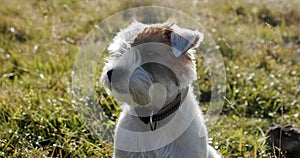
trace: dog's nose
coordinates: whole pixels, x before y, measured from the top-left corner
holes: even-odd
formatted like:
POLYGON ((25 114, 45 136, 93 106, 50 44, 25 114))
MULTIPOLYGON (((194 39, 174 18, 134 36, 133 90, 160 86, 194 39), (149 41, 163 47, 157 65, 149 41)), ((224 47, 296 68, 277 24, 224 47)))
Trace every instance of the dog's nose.
POLYGON ((107 74, 109 82, 111 82, 111 80, 113 69, 112 69, 108 71, 107 70, 107 74))

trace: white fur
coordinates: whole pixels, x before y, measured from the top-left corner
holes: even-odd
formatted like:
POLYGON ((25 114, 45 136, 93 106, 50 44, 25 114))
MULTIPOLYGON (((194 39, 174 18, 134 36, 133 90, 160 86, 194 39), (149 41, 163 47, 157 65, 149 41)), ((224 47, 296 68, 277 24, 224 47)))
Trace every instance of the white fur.
POLYGON ((111 54, 107 59, 100 80, 109 92, 119 101, 123 103, 126 107, 119 117, 115 132, 115 142, 114 158, 166 158, 218 158, 220 157, 214 149, 207 144, 207 131, 201 111, 195 98, 191 84, 196 78, 196 70, 194 62, 187 62, 186 58, 181 54, 189 52, 190 59, 193 59, 193 52, 191 47, 197 47, 203 39, 203 34, 199 32, 181 28, 174 24, 170 26, 173 30, 170 40, 173 48, 169 49, 167 45, 154 43, 142 45, 141 47, 131 48, 130 44, 138 34, 142 32, 145 28, 154 26, 133 22, 129 27, 119 32, 111 44, 108 49, 111 54), (144 124, 136 115, 135 108, 138 106, 147 106, 154 114, 165 105, 173 101, 179 92, 189 87, 187 96, 177 111, 177 112, 158 122, 157 129, 153 131, 150 130, 149 124, 144 124), (110 82, 106 73, 110 70, 114 70, 110 82), (141 65, 150 63, 145 68, 141 65), (156 62, 162 64, 150 64, 156 62), (179 81, 179 85, 174 81, 179 81), (177 78, 173 78, 175 74, 177 78))
POLYGON ((220 157, 216 151, 211 147, 207 143, 207 134, 206 127, 203 121, 202 114, 199 108, 196 100, 192 90, 190 90, 186 99, 172 119, 168 126, 164 127, 164 123, 170 121, 169 119, 162 120, 158 126, 163 128, 152 132, 144 132, 149 130, 149 126, 142 123, 137 117, 123 113, 119 119, 116 129, 116 133, 115 144, 118 149, 114 153, 114 158, 134 158, 138 157, 157 158, 218 158, 220 157), (128 131, 143 131, 144 136, 142 136, 128 131), (171 141, 168 145, 161 147, 161 144, 171 140, 175 137, 175 141, 171 141), (145 150, 145 148, 151 148, 151 146, 156 146, 158 149, 150 151, 145 150), (180 130, 176 132, 176 129, 180 129, 185 128, 184 133, 180 130), (192 120, 191 124, 187 124, 188 120, 192 120), (126 152, 126 150, 130 150, 135 152, 126 152), (140 152, 136 152, 138 148, 140 152), (123 129, 127 126, 126 130, 123 129))

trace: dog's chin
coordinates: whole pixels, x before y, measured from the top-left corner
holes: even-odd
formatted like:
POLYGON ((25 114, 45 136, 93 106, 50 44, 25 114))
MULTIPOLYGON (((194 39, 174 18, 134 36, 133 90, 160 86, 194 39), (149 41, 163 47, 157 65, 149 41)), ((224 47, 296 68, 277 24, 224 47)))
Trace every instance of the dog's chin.
POLYGON ((118 87, 123 87, 121 86, 112 86, 112 84, 107 80, 109 79, 104 79, 99 81, 102 82, 102 85, 108 95, 112 95, 116 100, 117 101, 121 103, 125 103, 131 106, 137 107, 138 106, 144 106, 150 103, 150 96, 147 94, 143 94, 141 91, 141 89, 136 90, 132 89, 128 90, 129 89, 125 90, 118 87))
POLYGON ((132 99, 135 103, 135 105, 142 106, 144 106, 149 105, 150 101, 150 97, 146 96, 136 95, 131 95, 132 99))
POLYGON ((111 88, 110 93, 117 101, 121 103, 125 103, 130 106, 133 107, 145 106, 149 104, 150 102, 150 97, 141 95, 137 93, 135 94, 130 93, 123 90, 113 89, 112 90, 111 88))

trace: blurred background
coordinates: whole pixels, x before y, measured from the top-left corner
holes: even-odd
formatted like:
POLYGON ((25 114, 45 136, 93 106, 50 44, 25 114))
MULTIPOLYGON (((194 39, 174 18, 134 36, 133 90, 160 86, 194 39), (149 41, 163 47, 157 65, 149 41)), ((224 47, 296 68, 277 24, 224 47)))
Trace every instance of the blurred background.
MULTIPOLYGON (((266 145, 264 137, 268 128, 271 123, 300 127, 300 4, 299 0, 245 0, 219 1, 215 0, 193 1, 142 1, 127 0, 123 1, 67 0, 48 1, 44 0, 30 0, 26 1, 12 0, 0 0, 0 118, 0 157, 112 157, 112 148, 91 133, 76 110, 72 101, 72 73, 74 61, 78 50, 87 33, 104 19, 120 11, 134 7, 151 5, 169 7, 183 12, 195 18, 212 36, 218 46, 226 67, 227 78, 227 91, 225 102, 221 116, 215 125, 209 129, 209 143, 225 157, 275 157, 271 148, 266 145)), ((105 114, 111 121, 106 125, 108 130, 115 123, 118 112, 118 107, 112 98, 107 97, 99 101, 100 105, 105 107, 105 114)), ((204 69, 200 73, 201 94, 202 100, 201 106, 205 109, 207 101, 210 97, 210 82, 208 72, 204 69)))

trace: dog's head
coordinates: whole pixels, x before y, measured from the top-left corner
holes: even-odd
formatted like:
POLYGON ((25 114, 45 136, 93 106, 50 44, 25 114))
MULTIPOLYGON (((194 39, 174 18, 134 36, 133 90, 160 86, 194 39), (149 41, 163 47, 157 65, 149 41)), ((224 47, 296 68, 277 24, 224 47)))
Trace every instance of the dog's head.
POLYGON ((196 73, 193 52, 192 48, 197 47, 203 39, 203 35, 199 32, 181 28, 175 24, 169 22, 161 24, 156 24, 148 25, 137 22, 133 22, 128 28, 119 32, 108 48, 110 56, 106 58, 106 62, 100 80, 101 83, 103 83, 105 88, 110 91, 117 100, 128 103, 130 105, 140 105, 142 106, 156 104, 162 105, 167 104, 173 100, 182 89, 188 87, 192 81, 196 79, 196 73))

